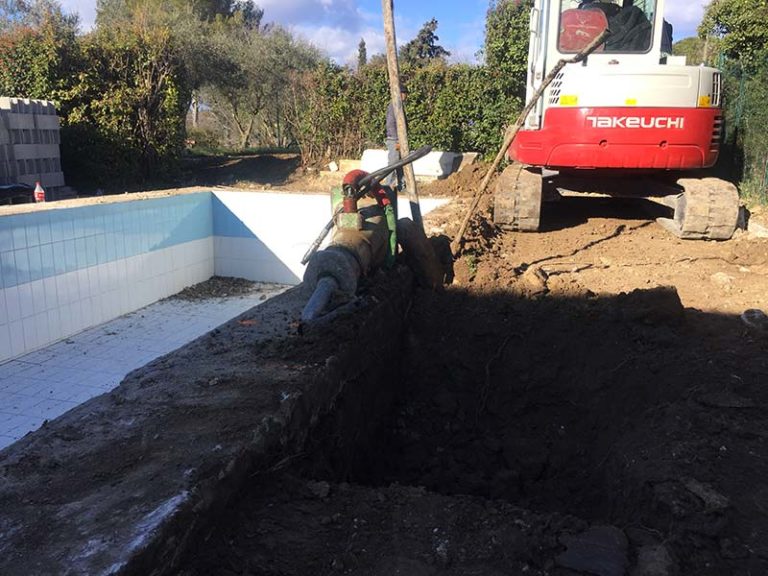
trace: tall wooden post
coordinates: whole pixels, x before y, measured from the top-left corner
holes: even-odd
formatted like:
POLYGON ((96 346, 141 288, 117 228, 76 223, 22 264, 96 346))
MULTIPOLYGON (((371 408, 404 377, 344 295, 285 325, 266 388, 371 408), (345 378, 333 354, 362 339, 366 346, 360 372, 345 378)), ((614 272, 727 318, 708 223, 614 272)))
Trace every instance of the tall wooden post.
MULTIPOLYGON (((400 78, 393 10, 393 0, 382 0, 382 6, 386 46, 387 61, 391 96, 396 120, 399 145, 402 158, 410 153, 405 116, 400 91, 400 78)), ((403 169, 413 220, 423 232, 423 222, 421 213, 415 176, 412 165, 408 164, 403 169)))

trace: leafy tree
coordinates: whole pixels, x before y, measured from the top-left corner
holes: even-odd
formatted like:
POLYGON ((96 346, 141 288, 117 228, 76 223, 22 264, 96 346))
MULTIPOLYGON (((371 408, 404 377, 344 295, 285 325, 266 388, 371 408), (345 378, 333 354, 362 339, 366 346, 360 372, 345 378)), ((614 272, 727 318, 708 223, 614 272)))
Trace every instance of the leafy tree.
POLYGON ((711 63, 706 61, 712 53, 706 40, 696 37, 689 37, 674 43, 672 53, 677 56, 685 56, 688 65, 697 65, 703 63, 711 63))
MULTIPOLYGON (((325 158, 334 158, 345 155, 359 153, 363 143, 361 131, 362 102, 368 99, 368 93, 374 99, 386 94, 385 83, 379 93, 369 92, 366 88, 364 80, 352 74, 346 69, 329 62, 322 62, 315 69, 295 74, 288 96, 288 119, 302 154, 303 163, 318 162, 325 158)), ((363 74, 367 73, 369 67, 365 67, 363 74)), ((382 110, 387 109, 384 103, 382 110)))
POLYGON ((416 37, 405 45, 401 47, 399 56, 404 65, 423 66, 433 61, 437 60, 444 61, 451 53, 438 44, 439 38, 435 33, 438 26, 438 21, 433 18, 422 26, 416 37))
POLYGON ((183 149, 184 137, 184 119, 189 99, 189 90, 183 65, 179 59, 171 35, 161 29, 118 28, 110 30, 100 30, 84 37, 81 42, 81 59, 72 85, 64 95, 69 112, 63 120, 62 155, 65 170, 80 175, 79 181, 90 185, 113 186, 147 179, 170 173, 183 149))
POLYGON ((97 27, 107 27, 124 24, 142 18, 148 18, 155 22, 172 22, 180 16, 184 17, 190 15, 201 21, 212 21, 219 17, 232 17, 239 12, 244 22, 255 22, 259 25, 264 12, 257 7, 252 0, 97 0, 97 27))
POLYGON ((259 29, 262 25, 264 14, 264 10, 260 8, 251 0, 243 0, 234 4, 231 10, 231 16, 234 22, 238 22, 245 27, 252 30, 259 29))
POLYGON ((358 46, 358 50, 357 67, 358 71, 362 69, 367 63, 367 48, 365 40, 362 37, 358 46))
POLYGON ((503 92, 510 96, 515 96, 522 100, 525 96, 525 90, 529 36, 529 14, 533 4, 532 0, 492 0, 486 16, 486 32, 483 55, 490 75, 497 79, 497 83, 503 92))
POLYGON ((765 127, 768 117, 768 93, 766 87, 768 80, 768 28, 763 24, 768 18, 768 1, 726 0, 713 0, 707 7, 698 31, 714 61, 724 72, 725 111, 727 131, 725 144, 726 148, 720 159, 734 171, 734 176, 740 180, 740 187, 743 197, 768 204, 768 138, 765 127))
POLYGON ((76 15, 65 14, 58 0, 0 0, 0 33, 20 28, 29 28, 37 30, 47 24, 54 23, 59 27, 73 29, 77 27, 78 19, 76 15))
POLYGON ((368 59, 367 66, 377 68, 387 68, 387 60, 386 55, 382 53, 377 53, 379 54, 375 54, 368 59))
POLYGON ((703 20, 699 27, 699 34, 703 37, 713 36, 722 39, 722 50, 729 57, 739 59, 748 70, 764 65, 768 54, 768 28, 765 24, 768 19, 768 0, 713 0, 706 8, 703 20))
POLYGON ((274 26, 264 30, 233 28, 231 24, 221 27, 211 39, 218 65, 209 71, 208 81, 203 88, 203 97, 221 126, 234 129, 238 136, 237 146, 242 149, 249 147, 255 129, 259 127, 275 140, 281 140, 279 125, 283 118, 282 103, 292 73, 313 68, 319 59, 315 49, 296 39, 284 29, 274 26))
POLYGON ((0 93, 9 96, 57 100, 69 81, 71 64, 77 53, 75 33, 77 20, 63 14, 55 2, 22 5, 16 1, 14 9, 23 11, 14 13, 12 25, 0 31, 0 93))

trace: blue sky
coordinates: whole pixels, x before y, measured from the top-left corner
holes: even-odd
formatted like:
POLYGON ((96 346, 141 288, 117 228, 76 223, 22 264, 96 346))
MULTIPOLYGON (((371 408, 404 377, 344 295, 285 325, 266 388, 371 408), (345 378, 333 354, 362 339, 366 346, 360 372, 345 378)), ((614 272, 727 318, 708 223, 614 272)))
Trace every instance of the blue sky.
MULTIPOLYGON (((369 55, 384 51, 380 0, 255 0, 265 11, 265 21, 277 22, 306 38, 340 63, 351 63, 355 61, 360 38, 365 38, 369 55)), ((474 62, 476 53, 482 47, 485 14, 489 4, 488 0, 394 0, 398 42, 402 43, 412 39, 423 23, 434 17, 439 21, 438 33, 440 44, 452 52, 452 61, 474 62)), ((676 41, 694 34, 701 17, 705 0, 668 0, 665 12, 667 19, 674 24, 676 41)), ((96 0, 60 0, 66 11, 79 12, 83 28, 88 29, 94 24, 96 0)))

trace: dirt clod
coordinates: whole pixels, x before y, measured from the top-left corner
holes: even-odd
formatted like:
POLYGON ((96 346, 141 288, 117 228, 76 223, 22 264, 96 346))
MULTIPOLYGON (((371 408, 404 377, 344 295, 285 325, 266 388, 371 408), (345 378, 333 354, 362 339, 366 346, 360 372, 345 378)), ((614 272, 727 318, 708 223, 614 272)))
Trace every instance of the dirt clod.
POLYGON ((676 576, 680 573, 677 563, 665 545, 649 545, 639 548, 636 568, 632 571, 631 576, 676 576))
POLYGON ((556 558, 556 563, 563 567, 600 576, 623 576, 628 566, 627 552, 628 544, 626 537, 622 531, 612 526, 597 526, 577 535, 561 537, 561 543, 566 546, 566 551, 556 558))
POLYGON ((266 284, 255 282, 241 278, 215 276, 205 281, 186 288, 170 298, 173 299, 192 301, 196 301, 213 298, 224 298, 245 295, 253 293, 261 289, 266 290, 278 289, 277 285, 266 284))

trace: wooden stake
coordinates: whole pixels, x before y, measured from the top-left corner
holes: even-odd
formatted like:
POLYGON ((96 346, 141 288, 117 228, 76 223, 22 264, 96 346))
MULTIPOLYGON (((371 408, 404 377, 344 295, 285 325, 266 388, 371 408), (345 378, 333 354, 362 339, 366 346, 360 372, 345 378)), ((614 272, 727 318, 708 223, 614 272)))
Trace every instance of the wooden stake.
POLYGON ((549 73, 520 114, 515 124, 507 128, 503 143, 474 197, 471 205, 465 216, 458 233, 451 245, 451 249, 455 257, 458 255, 467 227, 479 204, 486 190, 491 179, 504 157, 509 147, 524 123, 528 115, 548 86, 566 64, 580 62, 600 46, 611 33, 606 29, 577 55, 570 59, 560 59, 549 73))
MULTIPOLYGON (((398 139, 401 157, 405 157, 410 153, 406 121, 400 91, 400 75, 397 54, 396 36, 393 12, 393 0, 382 0, 382 8, 384 27, 391 99, 393 105, 397 127, 398 139)), ((412 165, 408 164, 403 169, 413 220, 423 232, 423 222, 420 207, 415 175, 412 165)))

